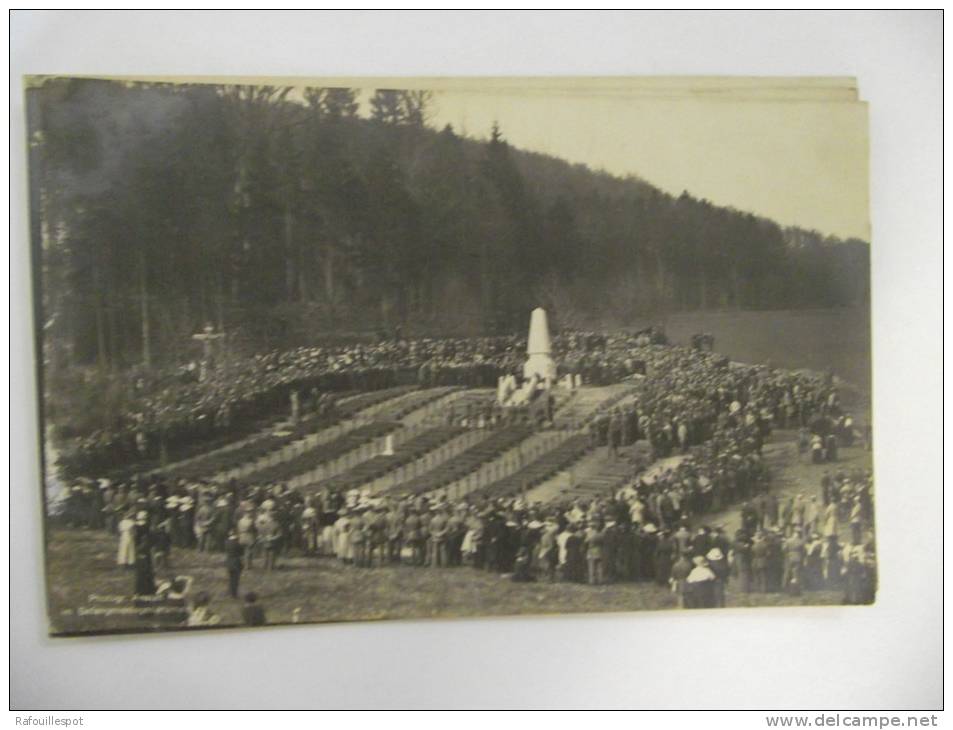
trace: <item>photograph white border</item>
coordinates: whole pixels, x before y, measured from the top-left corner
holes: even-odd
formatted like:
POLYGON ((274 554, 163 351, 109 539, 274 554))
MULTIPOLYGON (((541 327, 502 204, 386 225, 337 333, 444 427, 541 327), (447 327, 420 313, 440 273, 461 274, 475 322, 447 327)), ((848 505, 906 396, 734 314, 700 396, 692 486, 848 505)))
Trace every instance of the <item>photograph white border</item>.
POLYGON ((11 17, 10 465, 12 706, 19 710, 119 708, 586 708, 925 709, 941 704, 941 353, 942 15, 936 11, 800 12, 336 12, 117 12, 14 11, 11 17), (28 211, 22 76, 53 73, 88 74, 345 76, 498 75, 812 75, 857 77, 861 99, 870 103, 875 452, 880 588, 876 606, 676 613, 672 612, 364 623, 152 636, 51 639, 47 638, 37 443, 28 211))

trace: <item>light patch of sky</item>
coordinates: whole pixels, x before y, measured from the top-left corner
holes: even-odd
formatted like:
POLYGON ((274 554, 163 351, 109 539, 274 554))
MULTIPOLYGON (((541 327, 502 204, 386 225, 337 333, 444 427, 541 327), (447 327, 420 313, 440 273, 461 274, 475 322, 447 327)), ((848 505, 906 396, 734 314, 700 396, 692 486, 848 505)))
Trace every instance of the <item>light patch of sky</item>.
MULTIPOLYGON (((867 111, 865 103, 836 99, 825 100, 697 99, 690 95, 654 96, 620 93, 590 93, 579 90, 465 89, 434 90, 428 124, 438 129, 450 123, 459 134, 486 140, 494 121, 512 146, 554 156, 623 177, 633 175, 677 196, 685 189, 695 197, 770 218, 781 224, 817 230, 826 235, 870 240, 867 111)), ((361 114, 368 115, 371 90, 361 91, 361 114)))

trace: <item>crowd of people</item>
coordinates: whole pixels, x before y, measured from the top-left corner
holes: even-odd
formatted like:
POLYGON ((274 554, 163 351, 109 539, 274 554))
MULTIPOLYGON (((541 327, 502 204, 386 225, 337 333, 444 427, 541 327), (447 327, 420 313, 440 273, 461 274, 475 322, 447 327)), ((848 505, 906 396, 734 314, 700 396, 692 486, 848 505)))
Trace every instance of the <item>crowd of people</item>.
MULTIPOLYGON (((557 340, 561 367, 593 373, 646 374, 632 379, 634 398, 590 423, 593 446, 605 446, 611 454, 641 439, 650 443, 652 459, 632 462, 632 475, 616 493, 597 499, 531 504, 524 495, 501 499, 374 496, 360 489, 303 493, 280 484, 222 484, 137 476, 123 483, 80 479, 70 490, 64 517, 73 525, 110 530, 118 539, 117 563, 134 569, 136 595, 154 592, 156 572, 172 569, 174 549, 222 553, 232 596, 238 598, 243 571, 276 569, 287 554, 332 558, 358 569, 403 563, 424 568, 467 566, 512 576, 513 581, 561 581, 581 583, 652 582, 674 593, 678 604, 687 608, 724 606, 725 585, 734 580, 741 592, 790 592, 843 589, 847 603, 870 603, 876 586, 872 481, 869 473, 826 472, 818 494, 780 499, 772 489, 762 455, 763 443, 774 427, 799 427, 827 439, 847 421, 831 378, 790 372, 763 366, 738 366, 709 351, 647 344, 632 335, 602 335, 597 343, 579 336, 557 340), (731 532, 710 518, 732 505, 741 505, 741 527, 731 532), (658 459, 669 459, 667 468, 645 469, 658 459)), ((449 350, 423 347, 421 378, 438 377, 474 362, 499 365, 515 351, 497 341, 478 340, 449 350)), ((420 343, 391 343, 384 352, 413 351, 420 343)), ((351 361, 358 369, 383 362, 356 357, 351 361)))
MULTIPOLYGON (((215 367, 191 363, 168 370, 132 373, 126 386, 127 397, 108 425, 62 444, 59 466, 74 476, 119 471, 131 464, 176 458, 199 444, 238 438, 266 418, 286 411, 292 398, 299 400, 304 410, 320 394, 375 390, 401 385, 495 387, 500 375, 521 374, 527 340, 519 335, 481 338, 409 339, 398 338, 329 347, 304 347, 286 351, 274 351, 245 358, 221 358, 215 367)), ((617 382, 640 366, 590 349, 599 335, 572 332, 553 337, 554 352, 563 372, 580 373, 586 385, 617 382)))

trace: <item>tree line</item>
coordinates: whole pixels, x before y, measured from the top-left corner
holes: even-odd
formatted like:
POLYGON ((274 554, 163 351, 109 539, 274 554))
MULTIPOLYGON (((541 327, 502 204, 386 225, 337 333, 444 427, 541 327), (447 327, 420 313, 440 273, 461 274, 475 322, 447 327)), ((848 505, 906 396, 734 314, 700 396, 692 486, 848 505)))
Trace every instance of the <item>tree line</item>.
POLYGON ((833 239, 692 197, 668 195, 636 177, 621 178, 511 146, 496 125, 480 140, 430 126, 431 95, 427 91, 375 90, 363 114, 358 90, 264 86, 139 83, 52 78, 28 93, 33 239, 41 280, 42 325, 56 357, 67 364, 98 366, 103 371, 184 358, 197 346, 190 336, 209 323, 238 346, 256 349, 290 346, 402 327, 405 333, 492 334, 522 329, 533 306, 547 306, 558 325, 619 326, 675 312, 720 308, 846 307, 868 301, 869 249, 865 241, 833 239))

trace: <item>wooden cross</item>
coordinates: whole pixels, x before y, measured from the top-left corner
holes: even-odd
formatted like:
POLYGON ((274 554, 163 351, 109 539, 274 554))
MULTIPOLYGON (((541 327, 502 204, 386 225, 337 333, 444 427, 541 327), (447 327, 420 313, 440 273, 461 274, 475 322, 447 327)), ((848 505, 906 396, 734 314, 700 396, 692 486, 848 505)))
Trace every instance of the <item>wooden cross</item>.
POLYGON ((208 374, 208 367, 212 357, 212 350, 213 344, 225 336, 223 333, 216 333, 211 324, 206 324, 202 333, 194 334, 191 338, 201 342, 203 346, 203 356, 200 369, 199 378, 200 382, 204 382, 208 374))

